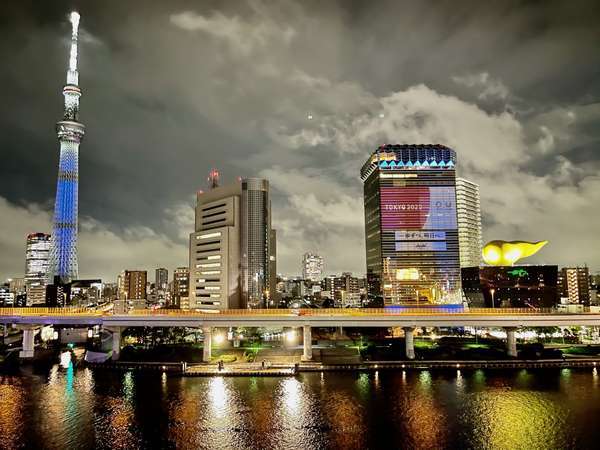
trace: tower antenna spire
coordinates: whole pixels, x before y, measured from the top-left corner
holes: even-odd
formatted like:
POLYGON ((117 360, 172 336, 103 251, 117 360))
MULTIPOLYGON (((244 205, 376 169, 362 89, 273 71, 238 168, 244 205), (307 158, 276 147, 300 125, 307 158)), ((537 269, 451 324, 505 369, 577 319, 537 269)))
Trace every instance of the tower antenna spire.
POLYGON ((70 15, 70 21, 72 25, 71 45, 70 50, 69 68, 67 74, 67 84, 78 86, 78 73, 77 69, 78 51, 78 33, 80 17, 79 12, 73 11, 70 15))

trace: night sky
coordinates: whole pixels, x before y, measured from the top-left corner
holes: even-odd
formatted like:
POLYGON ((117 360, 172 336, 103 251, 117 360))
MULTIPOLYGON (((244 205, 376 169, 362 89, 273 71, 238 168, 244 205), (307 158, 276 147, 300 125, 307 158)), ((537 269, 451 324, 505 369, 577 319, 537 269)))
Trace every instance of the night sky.
POLYGON ((37 1, 4 2, 0 16, 0 82, 2 89, 0 116, 0 277, 23 276, 25 236, 32 231, 50 232, 59 152, 54 125, 62 116, 62 87, 65 82, 70 32, 68 14, 73 7, 81 13, 80 61, 81 119, 88 129, 80 150, 80 219, 79 264, 81 278, 99 277, 111 282, 122 269, 187 266, 187 238, 192 229, 195 191, 206 188, 206 177, 212 166, 221 170, 223 183, 240 176, 269 178, 272 191, 273 225, 278 231, 279 273, 299 274, 301 255, 308 250, 324 255, 326 273, 365 271, 361 165, 377 146, 387 143, 440 143, 454 148, 458 155, 458 174, 480 184, 485 239, 550 240, 549 244, 528 262, 589 265, 593 272, 600 269, 599 227, 600 221, 600 3, 596 1, 297 1, 37 1))

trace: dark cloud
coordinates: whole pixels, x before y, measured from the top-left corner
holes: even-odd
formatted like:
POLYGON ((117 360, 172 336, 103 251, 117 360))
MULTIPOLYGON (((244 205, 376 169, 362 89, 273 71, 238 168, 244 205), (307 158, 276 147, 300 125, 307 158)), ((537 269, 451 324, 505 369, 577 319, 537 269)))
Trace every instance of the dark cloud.
POLYGON ((274 226, 279 228, 280 270, 296 274, 302 252, 309 250, 324 253, 327 271, 364 271, 360 167, 375 146, 387 142, 439 142, 454 146, 459 153, 461 173, 481 184, 486 238, 552 238, 543 255, 555 262, 600 264, 600 256, 585 244, 594 234, 597 179, 600 105, 599 3, 591 1, 407 2, 175 1, 108 1, 98 2, 15 2, 4 6, 0 22, 0 53, 5 63, 0 71, 3 105, 0 115, 2 209, 14 217, 5 228, 0 268, 6 277, 21 274, 23 261, 22 240, 34 225, 46 229, 54 195, 58 150, 53 124, 61 115, 61 94, 68 54, 68 10, 80 7, 83 28, 80 60, 81 118, 88 128, 81 149, 80 211, 84 228, 80 250, 82 275, 112 277, 122 268, 185 264, 187 256, 185 241, 194 221, 190 211, 196 190, 204 187, 209 168, 217 166, 229 181, 238 176, 269 176, 273 189, 274 226), (121 248, 113 254, 106 249, 118 242, 121 248), (578 216, 576 225, 563 218, 578 216))

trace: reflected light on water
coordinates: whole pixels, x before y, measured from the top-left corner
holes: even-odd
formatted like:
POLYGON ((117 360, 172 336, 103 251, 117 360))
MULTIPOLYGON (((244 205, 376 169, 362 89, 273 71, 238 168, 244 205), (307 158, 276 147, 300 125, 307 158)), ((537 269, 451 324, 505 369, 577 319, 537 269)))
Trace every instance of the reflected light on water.
POLYGON ((424 370, 419 373, 416 390, 407 390, 403 398, 404 416, 402 419, 401 427, 405 429, 411 440, 412 447, 423 448, 439 448, 444 446, 444 442, 446 431, 445 427, 446 419, 443 410, 435 399, 432 385, 433 385, 431 372, 424 370))
POLYGON ((507 371, 384 371, 364 373, 303 373, 295 377, 228 378, 165 378, 163 374, 118 373, 69 367, 66 371, 56 366, 43 375, 31 374, 0 377, 0 448, 149 448, 291 448, 490 448, 499 449, 594 448, 597 438, 594 429, 600 404, 599 373, 591 370, 507 371))
POLYGON ((208 389, 208 394, 209 402, 211 409, 217 417, 222 417, 225 412, 225 408, 227 401, 227 392, 225 386, 224 377, 215 377, 210 379, 208 389))
POLYGON ((24 431, 22 425, 23 420, 22 411, 25 394, 24 390, 19 379, 15 377, 2 377, 0 384, 0 448, 13 448, 15 444, 21 442, 21 433, 24 431))
POLYGON ((363 372, 361 373, 360 373, 356 381, 357 389, 362 399, 363 398, 367 398, 370 392, 370 387, 371 383, 369 379, 369 375, 367 373, 363 372))
POLYGON ((456 380, 455 385, 456 383, 456 388, 457 392, 463 392, 464 390, 464 381, 463 376, 460 369, 457 369, 456 374, 456 380))
POLYGON ((288 414, 296 414, 299 409, 301 400, 300 395, 301 388, 300 383, 297 379, 293 378, 286 378, 282 384, 282 398, 288 414))

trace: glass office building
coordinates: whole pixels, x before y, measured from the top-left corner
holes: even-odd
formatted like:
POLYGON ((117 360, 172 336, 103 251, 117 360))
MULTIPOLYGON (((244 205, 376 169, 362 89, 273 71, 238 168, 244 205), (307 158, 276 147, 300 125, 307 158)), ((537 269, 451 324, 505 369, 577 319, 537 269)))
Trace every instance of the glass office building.
POLYGON ((241 214, 242 221, 241 234, 241 261, 242 301, 249 308, 265 307, 267 298, 269 294, 269 255, 271 222, 270 211, 269 184, 267 180, 255 178, 242 179, 241 214))
POLYGON ((361 169, 361 178, 364 183, 364 198, 367 274, 370 295, 383 295, 384 305, 411 305, 457 303, 461 302, 461 283, 456 202, 456 179, 455 172, 456 156, 455 151, 442 145, 384 145, 375 150, 361 169))

